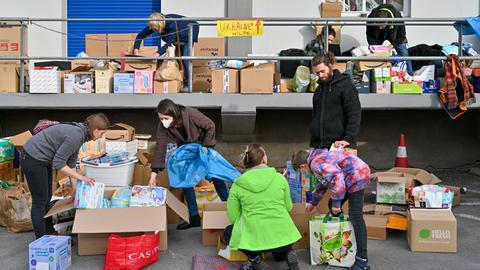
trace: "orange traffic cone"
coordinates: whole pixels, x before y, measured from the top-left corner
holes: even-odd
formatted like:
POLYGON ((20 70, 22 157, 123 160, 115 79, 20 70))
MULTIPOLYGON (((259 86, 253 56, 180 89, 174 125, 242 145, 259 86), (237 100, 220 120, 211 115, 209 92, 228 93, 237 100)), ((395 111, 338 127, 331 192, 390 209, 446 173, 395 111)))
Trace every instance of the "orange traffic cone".
POLYGON ((403 133, 400 135, 399 146, 398 144, 397 154, 395 162, 395 167, 400 167, 407 168, 409 167, 405 140, 405 136, 403 133))

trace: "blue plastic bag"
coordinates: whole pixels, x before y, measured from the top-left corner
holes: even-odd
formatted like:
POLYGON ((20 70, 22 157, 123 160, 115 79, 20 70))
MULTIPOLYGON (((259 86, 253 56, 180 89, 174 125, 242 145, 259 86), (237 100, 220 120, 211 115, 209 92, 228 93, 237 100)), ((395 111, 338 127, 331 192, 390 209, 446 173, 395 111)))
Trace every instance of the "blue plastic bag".
POLYGON ((204 178, 208 179, 217 178, 226 181, 232 182, 240 176, 240 172, 226 160, 216 151, 210 148, 208 150, 208 154, 206 154, 202 146, 198 144, 184 144, 173 152, 167 160, 167 168, 170 186, 174 188, 190 188, 195 186, 204 178))
POLYGON ((478 17, 470 17, 466 18, 466 22, 460 21, 454 22, 454 26, 458 32, 460 28, 463 28, 463 35, 472 35, 476 34, 479 38, 480 36, 480 16, 476 16, 478 17))

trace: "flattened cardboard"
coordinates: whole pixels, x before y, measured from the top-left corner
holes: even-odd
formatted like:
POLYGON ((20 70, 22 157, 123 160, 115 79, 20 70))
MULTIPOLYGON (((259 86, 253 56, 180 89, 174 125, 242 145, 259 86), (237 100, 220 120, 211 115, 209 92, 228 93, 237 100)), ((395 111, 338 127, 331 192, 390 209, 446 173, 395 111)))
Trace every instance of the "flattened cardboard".
POLYGON ((367 229, 367 235, 369 239, 380 240, 386 240, 387 236, 387 217, 371 215, 364 215, 365 225, 366 223, 367 229))
POLYGON ((64 199, 62 200, 58 200, 54 205, 44 217, 45 218, 50 217, 57 214, 73 209, 73 200, 64 199))
POLYGON ((408 241, 411 251, 416 252, 447 252, 456 253, 457 249, 457 222, 455 217, 451 211, 447 209, 411 209, 408 218, 408 241))
POLYGON ((107 131, 105 135, 105 139, 113 141, 132 141, 134 138, 135 134, 135 130, 136 129, 131 126, 124 123, 116 123, 112 128, 107 131))
POLYGON ((188 223, 189 223, 189 215, 188 208, 179 200, 178 199, 170 190, 166 189, 167 191, 167 199, 166 203, 170 209, 171 209, 184 221, 188 223))

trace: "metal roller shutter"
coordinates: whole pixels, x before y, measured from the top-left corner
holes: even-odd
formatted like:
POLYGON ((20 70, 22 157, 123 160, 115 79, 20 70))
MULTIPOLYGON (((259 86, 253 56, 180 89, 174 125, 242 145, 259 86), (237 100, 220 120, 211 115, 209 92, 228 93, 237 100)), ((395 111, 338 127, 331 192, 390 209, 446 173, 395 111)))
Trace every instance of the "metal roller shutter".
MULTIPOLYGON (((160 0, 67 0, 67 18, 147 18, 152 12, 161 10, 160 0)), ((112 33, 137 33, 143 29, 146 25, 145 21, 128 21, 124 22, 69 22, 67 25, 68 36, 67 40, 68 44, 68 56, 74 56, 80 52, 85 50, 85 34, 112 33)), ((149 39, 145 41, 145 45, 151 46, 156 45, 160 42, 158 36, 155 38, 149 39)))

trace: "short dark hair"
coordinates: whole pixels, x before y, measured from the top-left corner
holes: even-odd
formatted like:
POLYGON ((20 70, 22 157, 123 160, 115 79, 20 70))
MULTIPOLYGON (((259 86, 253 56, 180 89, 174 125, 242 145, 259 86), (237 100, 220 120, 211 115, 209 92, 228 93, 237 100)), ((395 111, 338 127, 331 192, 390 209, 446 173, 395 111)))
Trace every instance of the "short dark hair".
POLYGON ((156 110, 157 114, 167 115, 173 117, 174 121, 175 122, 179 123, 181 121, 182 117, 182 111, 186 108, 182 105, 177 104, 172 101, 172 100, 168 99, 164 99, 159 102, 159 103, 156 110))
POLYGON ((249 144, 241 155, 241 161, 245 169, 246 168, 247 169, 255 167, 261 164, 263 159, 265 155, 266 154, 264 149, 261 145, 257 144, 249 144))
POLYGON ((328 66, 328 65, 332 65, 336 63, 335 57, 333 53, 332 52, 328 52, 325 54, 319 54, 314 57, 312 61, 312 67, 314 67, 323 63, 324 64, 328 66))
POLYGON ((299 170, 301 165, 309 163, 308 162, 309 152, 305 150, 303 150, 296 152, 292 157, 292 165, 295 171, 297 171, 299 170))
MULTIPOLYGON (((332 35, 335 39, 336 37, 336 32, 332 26, 330 24, 328 27, 328 35, 332 35)), ((324 26, 322 29, 321 34, 320 32, 317 36, 318 39, 322 39, 323 37, 323 35, 325 31, 325 28, 328 26, 324 26)))

